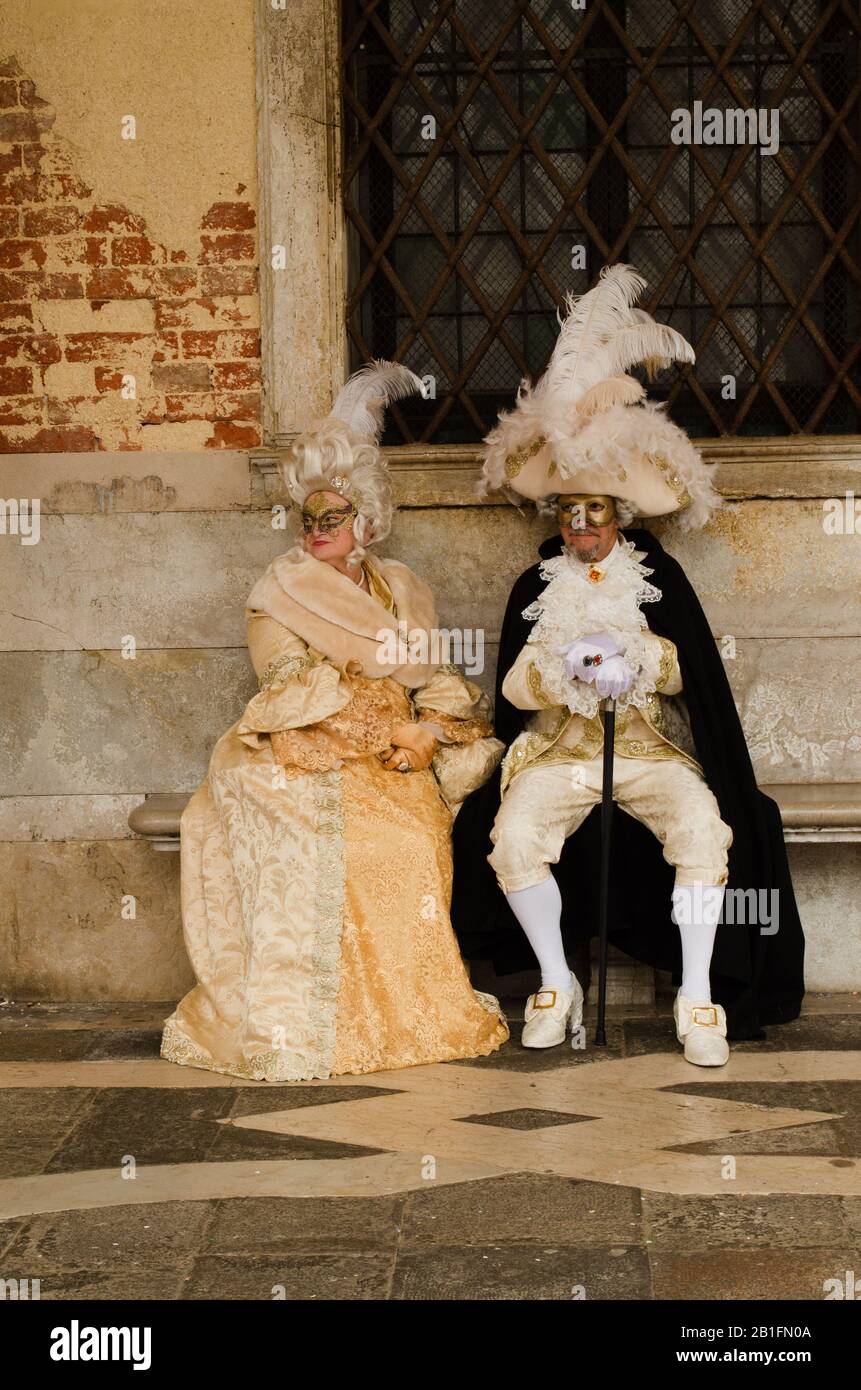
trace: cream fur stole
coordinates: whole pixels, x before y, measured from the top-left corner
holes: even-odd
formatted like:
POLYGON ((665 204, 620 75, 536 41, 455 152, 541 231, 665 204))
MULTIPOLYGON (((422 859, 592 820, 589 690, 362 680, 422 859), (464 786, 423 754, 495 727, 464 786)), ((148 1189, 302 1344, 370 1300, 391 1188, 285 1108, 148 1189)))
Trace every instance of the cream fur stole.
POLYGON ((392 592, 397 616, 333 567, 307 554, 299 543, 273 561, 250 593, 246 608, 267 613, 342 670, 351 662, 353 671, 371 677, 393 677, 407 688, 416 688, 428 682, 438 665, 423 658, 432 650, 431 636, 438 623, 431 589, 402 562, 367 556, 366 561, 382 575, 392 592))

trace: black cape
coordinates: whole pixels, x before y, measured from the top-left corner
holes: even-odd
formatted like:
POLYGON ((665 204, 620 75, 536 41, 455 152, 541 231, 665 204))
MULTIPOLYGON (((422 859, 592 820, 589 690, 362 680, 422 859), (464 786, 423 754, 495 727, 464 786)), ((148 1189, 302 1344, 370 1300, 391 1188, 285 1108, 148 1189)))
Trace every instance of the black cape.
MULTIPOLYGON (((730 1039, 763 1038, 762 1025, 796 1019, 803 996, 804 940, 788 866, 779 809, 758 787, 726 673, 703 610, 680 565, 647 530, 631 529, 624 534, 644 554, 650 582, 661 591, 661 600, 643 606, 650 630, 675 642, 697 758, 733 834, 727 888, 776 890, 779 913, 778 932, 764 935, 758 925, 719 924, 712 961, 712 996, 726 1008, 730 1039)), ((534 968, 535 958, 488 865, 489 836, 500 802, 500 771, 465 800, 455 820, 452 920, 464 955, 470 959, 490 959, 499 975, 534 968)), ((614 806, 608 939, 629 956, 680 977, 681 957, 679 932, 671 917, 674 869, 663 860, 660 844, 647 828, 614 806)), ((563 902, 562 931, 567 946, 597 933, 600 808, 595 808, 566 844, 558 865, 550 866, 559 884, 563 902)), ((501 683, 529 636, 532 624, 521 613, 545 587, 537 563, 522 574, 513 587, 502 627, 497 674, 495 718, 497 736, 508 746, 523 728, 529 713, 516 709, 502 696, 501 683)), ((561 552, 561 537, 546 540, 538 552, 545 558, 561 552)))

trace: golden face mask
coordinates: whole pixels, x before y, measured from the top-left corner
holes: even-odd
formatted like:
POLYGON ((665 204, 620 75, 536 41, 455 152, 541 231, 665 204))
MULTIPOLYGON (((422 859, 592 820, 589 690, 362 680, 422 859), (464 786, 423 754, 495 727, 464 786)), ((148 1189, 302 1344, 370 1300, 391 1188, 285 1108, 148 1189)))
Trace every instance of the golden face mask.
POLYGON ((316 528, 322 534, 331 534, 347 524, 357 515, 357 508, 351 503, 346 503, 342 506, 336 506, 323 496, 318 494, 305 501, 301 513, 304 534, 311 534, 316 528))
POLYGON ((610 495, 568 494, 558 496, 556 508, 559 527, 569 526, 576 530, 586 527, 603 527, 613 522, 616 517, 615 499, 610 495))

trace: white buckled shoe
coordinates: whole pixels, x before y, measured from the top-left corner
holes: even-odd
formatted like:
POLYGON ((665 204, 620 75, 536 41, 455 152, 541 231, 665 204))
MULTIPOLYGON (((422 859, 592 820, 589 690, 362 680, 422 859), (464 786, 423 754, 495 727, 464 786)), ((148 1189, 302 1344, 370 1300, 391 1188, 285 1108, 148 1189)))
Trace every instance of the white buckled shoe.
POLYGON ((725 1011, 721 1006, 710 1003, 695 1003, 682 996, 680 990, 676 997, 674 1008, 674 1016, 678 1041, 683 1044, 685 1060, 699 1066, 724 1066, 729 1058, 729 1048, 726 1038, 727 1029, 725 1011))
POLYGON ((567 1031, 574 1033, 582 1024, 584 998, 582 988, 573 974, 573 989, 569 991, 558 989, 542 989, 528 998, 525 1010, 525 1024, 521 1038, 522 1046, 530 1048, 548 1048, 563 1042, 567 1031))

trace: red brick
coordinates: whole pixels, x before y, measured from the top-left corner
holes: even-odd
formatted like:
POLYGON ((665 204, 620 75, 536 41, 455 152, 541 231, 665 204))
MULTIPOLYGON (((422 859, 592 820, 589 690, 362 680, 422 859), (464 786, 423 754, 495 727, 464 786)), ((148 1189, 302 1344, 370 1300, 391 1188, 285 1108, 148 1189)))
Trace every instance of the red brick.
POLYGON ((0 326, 4 327, 7 332, 23 328, 32 323, 33 315, 32 306, 28 303, 5 303, 0 305, 0 326))
POLYGON ((38 424, 42 423, 42 399, 38 396, 29 396, 17 397, 11 396, 7 398, 0 398, 0 425, 17 425, 38 424))
POLYGON ((6 274, 0 273, 0 300, 8 302, 17 300, 22 301, 29 298, 28 290, 36 286, 42 280, 42 275, 38 272, 31 271, 14 274, 6 274))
POLYGON ((100 397, 91 395, 76 395, 65 398, 53 397, 47 398, 46 407, 47 424, 63 425, 80 423, 79 416, 87 417, 92 415, 96 408, 102 404, 100 397))
MULTIPOLYGON (((189 328, 189 314, 191 309, 203 301, 195 300, 176 299, 178 300, 164 300, 155 303, 155 322, 157 328, 189 328)), ((214 312, 214 305, 208 306, 210 312, 214 312)))
POLYGON ((255 425, 236 424, 226 421, 217 421, 214 425, 213 432, 209 439, 205 441, 204 447, 211 448, 243 449, 257 447, 261 442, 261 436, 259 428, 255 425))
POLYGON ((0 108, 5 109, 18 107, 21 103, 19 102, 18 83, 13 79, 2 79, 0 82, 0 108))
POLYGON ((47 202, 57 202, 69 199, 82 201, 89 199, 92 195, 92 188, 75 174, 71 173, 60 172, 50 176, 43 177, 40 187, 41 191, 41 200, 47 202))
POLYGON ((13 334, 9 333, 0 342, 0 360, 7 362, 20 358, 45 366, 61 360, 61 353, 56 340, 51 334, 13 334))
POLYGON ((178 249, 174 250, 171 250, 169 256, 170 262, 174 264, 184 263, 189 261, 189 257, 186 251, 182 249, 178 249))
POLYGON ((12 55, 7 58, 0 61, 0 76, 5 77, 12 77, 23 76, 23 70, 15 56, 12 55))
POLYGON ((25 334, 10 334, 5 335, 0 341, 0 362, 8 362, 18 358, 22 355, 24 346, 27 340, 25 334))
POLYGON ((65 356, 68 361, 84 362, 89 361, 106 361, 111 362, 122 361, 127 355, 127 349, 149 335, 131 332, 119 333, 82 332, 67 334, 65 356))
POLYGON ((0 114, 0 140, 4 143, 33 142, 38 141, 45 128, 44 119, 37 116, 31 111, 20 110, 0 114))
POLYGON ((69 234, 77 230, 81 220, 81 212, 74 206, 53 206, 44 208, 26 210, 23 215, 23 235, 33 237, 56 236, 69 234))
POLYGON ((0 176, 0 204, 11 204, 18 205, 28 202, 36 202, 41 200, 41 182, 38 177, 18 170, 18 173, 13 173, 0 176))
POLYGON ((200 261, 202 265, 223 264, 232 262, 254 260, 256 251, 254 234, 237 232, 217 237, 201 236, 201 250, 200 261))
POLYGON ((75 396, 67 400, 51 396, 46 399, 46 411, 47 423, 53 425, 62 425, 74 422, 74 406, 80 398, 75 396))
POLYGON ((177 393, 190 392, 207 392, 210 388, 210 366, 204 362, 173 362, 155 365, 151 372, 153 386, 160 391, 177 393))
POLYGON ((178 335, 172 331, 157 333, 153 339, 152 363, 158 363, 173 362, 178 360, 180 355, 178 335))
POLYGON ((200 279, 201 294, 208 296, 222 297, 227 296, 253 296, 257 290, 257 269, 251 266, 210 267, 202 267, 200 279))
POLYGON ((45 249, 38 240, 14 239, 7 239, 0 242, 0 267, 7 269, 14 269, 44 266, 47 254, 45 249))
POLYGON ((0 367, 0 395, 13 395, 17 396, 33 394, 33 373, 31 368, 26 366, 16 366, 14 367, 0 367))
POLYGON ((246 230, 255 227, 256 220, 254 208, 250 204, 237 202, 217 202, 212 205, 204 215, 201 221, 201 227, 211 229, 246 230))
POLYGON ((113 240, 111 250, 111 261, 115 266, 150 265, 160 258, 154 254, 154 248, 151 242, 144 236, 132 236, 130 237, 118 237, 113 240))
POLYGON ((23 169, 22 158, 22 145, 13 145, 10 150, 0 152, 0 175, 4 175, 16 172, 20 173, 23 169))
POLYGON ((259 356, 259 333, 251 330, 189 330, 182 333, 183 355, 187 358, 203 357, 232 360, 238 357, 253 358, 259 356))
POLYGON ((42 143, 27 143, 20 147, 23 168, 33 175, 41 172, 41 163, 47 153, 42 143))
POLYGON ((13 237, 17 235, 19 228, 19 214, 15 208, 5 208, 0 210, 0 236, 5 237, 13 237))
POLYGON ((117 228, 131 232, 144 232, 146 228, 143 219, 120 205, 103 204, 92 209, 86 214, 83 225, 85 231, 96 232, 104 232, 111 231, 117 228))
POLYGON ((213 389, 242 390, 258 385, 261 380, 260 365, 244 361, 213 364, 212 371, 212 383, 213 389))
POLYGON ((62 354, 60 346, 55 336, 47 333, 42 333, 29 336, 24 345, 23 354, 25 358, 42 366, 52 365, 62 360, 62 354))
POLYGON ((19 84, 19 98, 21 106, 27 108, 38 108, 47 107, 51 104, 38 96, 34 83, 28 79, 24 79, 19 84))
POLYGON ((35 284, 35 298, 44 300, 57 299, 72 299, 85 297, 80 275, 60 273, 50 273, 41 276, 35 284))
POLYGON ((145 289, 125 271, 112 267, 103 269, 98 268, 88 275, 86 283, 86 297, 91 300, 132 299, 147 297, 145 289))
POLYGON ((121 391, 123 383, 123 370, 112 367, 96 366, 94 372, 96 389, 101 392, 121 391))
POLYGON ((194 293, 197 286, 197 267, 190 266, 171 266, 155 268, 141 273, 147 277, 151 295, 158 299, 171 299, 194 293))
POLYGON ((107 265, 107 239, 103 237, 89 236, 84 238, 84 264, 94 266, 107 265))
POLYGON ((252 421, 260 419, 261 396, 259 392, 232 393, 217 395, 215 415, 218 419, 252 421))
POLYGON ((33 431, 22 438, 12 438, 0 431, 0 452, 12 453, 17 452, 37 453, 93 451, 99 449, 98 441, 90 428, 83 426, 69 426, 44 428, 33 431))
POLYGON ((194 394, 166 395, 165 400, 164 418, 169 421, 196 420, 215 421, 218 417, 214 398, 211 393, 203 392, 194 394))

